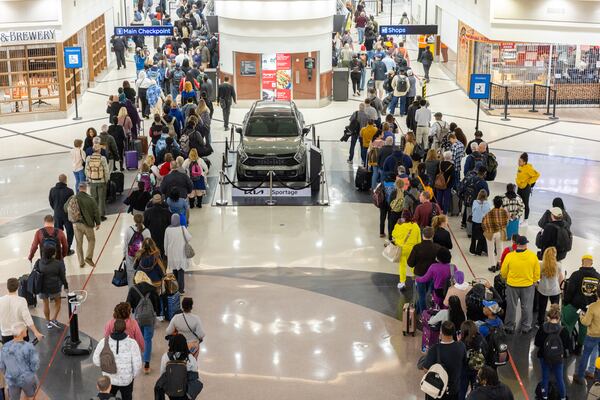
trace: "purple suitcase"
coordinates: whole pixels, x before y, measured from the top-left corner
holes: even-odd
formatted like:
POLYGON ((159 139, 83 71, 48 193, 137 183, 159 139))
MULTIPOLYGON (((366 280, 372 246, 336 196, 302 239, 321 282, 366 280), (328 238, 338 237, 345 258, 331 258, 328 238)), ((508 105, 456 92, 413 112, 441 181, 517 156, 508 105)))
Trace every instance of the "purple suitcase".
POLYGON ((423 332, 422 339, 422 351, 425 352, 433 345, 439 341, 439 330, 430 326, 429 323, 430 318, 436 314, 437 314, 438 310, 429 309, 422 312, 421 317, 422 328, 423 332))
POLYGON ((126 168, 129 170, 137 170, 138 168, 138 156, 137 151, 133 150, 131 151, 127 151, 125 152, 125 156, 126 168))

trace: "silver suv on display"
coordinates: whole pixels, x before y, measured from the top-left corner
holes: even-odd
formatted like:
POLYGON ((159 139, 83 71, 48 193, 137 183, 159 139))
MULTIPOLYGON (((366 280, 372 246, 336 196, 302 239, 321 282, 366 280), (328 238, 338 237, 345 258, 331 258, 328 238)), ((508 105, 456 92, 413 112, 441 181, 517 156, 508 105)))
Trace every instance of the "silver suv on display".
POLYGON ((306 179, 307 157, 305 137, 311 128, 304 126, 304 118, 293 102, 277 101, 256 101, 245 117, 242 127, 238 127, 236 131, 241 134, 241 140, 237 150, 237 174, 238 180, 255 181, 266 179, 270 170, 274 171, 276 177, 283 181, 302 181, 306 179))

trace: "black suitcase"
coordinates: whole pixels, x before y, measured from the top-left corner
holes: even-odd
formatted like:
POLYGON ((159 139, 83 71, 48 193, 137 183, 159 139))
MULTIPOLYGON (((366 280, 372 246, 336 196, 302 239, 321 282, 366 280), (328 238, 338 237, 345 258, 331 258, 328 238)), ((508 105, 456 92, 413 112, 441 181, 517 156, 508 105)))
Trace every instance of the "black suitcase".
POLYGON ((19 282, 18 295, 21 297, 25 298, 29 307, 36 307, 37 305, 37 298, 34 294, 30 293, 27 289, 27 284, 29 276, 27 273, 19 278, 19 282))
POLYGON ((360 191, 368 191, 371 186, 371 180, 372 172, 363 166, 359 166, 357 170, 355 180, 355 184, 356 188, 360 191))
POLYGON ((109 203, 113 203, 116 201, 117 197, 117 189, 116 184, 114 181, 110 180, 107 184, 106 193, 106 202, 109 203))
POLYGON ((116 194, 122 194, 124 190, 124 176, 123 172, 117 171, 113 171, 110 176, 110 182, 114 182, 116 187, 116 194))

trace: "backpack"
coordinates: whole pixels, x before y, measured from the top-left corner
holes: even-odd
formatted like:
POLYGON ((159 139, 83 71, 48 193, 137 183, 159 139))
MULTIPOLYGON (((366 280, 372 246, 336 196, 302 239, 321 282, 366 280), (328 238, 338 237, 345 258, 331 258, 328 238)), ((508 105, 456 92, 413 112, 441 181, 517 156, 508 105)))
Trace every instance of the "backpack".
POLYGON ((376 187, 371 196, 373 204, 378 208, 382 208, 383 207, 385 203, 385 199, 384 186, 381 182, 376 187))
POLYGON ((172 80, 173 84, 177 86, 182 79, 185 78, 185 73, 183 70, 179 69, 175 69, 172 74, 172 80))
POLYGON ((161 116, 161 121, 162 121, 164 125, 168 127, 168 132, 169 136, 173 136, 176 135, 176 131, 174 127, 175 121, 176 120, 175 117, 172 117, 170 123, 167 123, 161 116))
POLYGON ((57 237, 58 229, 55 228, 51 236, 46 229, 42 228, 40 230, 43 236, 40 245, 40 250, 42 253, 45 248, 52 248, 52 247, 56 249, 56 254, 57 258, 60 255, 61 247, 60 243, 57 237))
POLYGON ((470 370, 479 371, 485 364, 485 356, 481 348, 474 348, 467 351, 467 364, 470 370))
POLYGON ((564 253, 568 252, 572 249, 572 245, 573 239, 572 234, 568 228, 562 226, 557 228, 557 240, 556 247, 558 253, 564 253))
POLYGON ((39 265, 39 260, 37 260, 28 278, 27 283, 27 292, 31 293, 35 295, 40 294, 42 291, 43 279, 43 275, 40 270, 39 265))
POLYGON ((190 179, 195 182, 196 181, 200 180, 203 176, 203 172, 201 167, 197 161, 192 161, 190 164, 189 170, 190 174, 190 179))
POLYGON ((404 196, 402 192, 397 191, 396 196, 390 203, 390 207, 391 211, 398 213, 402 213, 404 206, 404 196))
POLYGON ((358 113, 356 110, 352 115, 350 119, 350 123, 348 127, 349 131, 354 135, 358 135, 360 131, 360 124, 358 120, 358 113))
POLYGON ((152 185, 152 183, 150 173, 144 172, 140 174, 140 176, 139 181, 144 183, 144 191, 147 192, 151 192, 153 188, 152 185))
POLYGON ((472 205, 472 204, 478 194, 475 191, 476 186, 479 181, 479 178, 477 174, 473 172, 469 172, 461 182, 459 186, 459 195, 468 206, 472 205))
POLYGON ((450 131, 449 130, 448 125, 444 120, 444 125, 441 124, 440 121, 436 121, 436 124, 438 124, 440 128, 439 132, 437 134, 437 138, 440 143, 446 138, 450 131))
POLYGON ((198 151, 200 148, 204 146, 204 140, 201 135, 197 130, 195 130, 189 134, 189 147, 190 149, 194 148, 198 151))
POLYGON ((169 352, 168 355, 169 361, 167 361, 165 372, 165 382, 163 387, 165 394, 171 398, 175 397, 180 398, 185 397, 187 392, 187 360, 178 360, 174 359, 173 354, 169 352))
POLYGON ((496 158, 494 154, 490 153, 487 154, 487 158, 486 169, 487 169, 486 180, 491 181, 495 179, 497 172, 498 163, 496 158))
POLYGON ((562 363, 564 354, 564 347, 562 341, 560 337, 560 331, 556 333, 548 334, 543 344, 544 356, 544 361, 551 366, 556 365, 562 363))
POLYGON ((185 154, 189 154, 190 148, 189 139, 189 135, 185 132, 181 134, 181 136, 179 142, 181 149, 185 154))
POLYGON ((448 185, 448 182, 445 177, 445 172, 449 171, 449 169, 453 167, 452 166, 451 164, 444 172, 442 172, 441 167, 441 163, 439 163, 438 172, 438 173, 435 178, 434 185, 435 189, 442 190, 446 190, 448 185))
POLYGON ((72 223, 76 223, 81 221, 82 220, 82 216, 78 201, 77 200, 75 196, 76 195, 72 195, 68 201, 67 206, 67 214, 68 220, 72 223))
POLYGON ((433 399, 438 399, 443 397, 448 392, 448 384, 449 378, 448 374, 440 361, 440 345, 436 346, 437 359, 437 363, 431 366, 423 377, 420 383, 421 390, 433 399))
POLYGON ((117 368, 114 354, 110 348, 109 343, 109 337, 105 336, 104 340, 105 340, 104 344, 99 356, 100 360, 100 365, 101 371, 110 374, 117 374, 117 368))
POLYGON ((104 169, 102 165, 102 156, 99 154, 92 154, 88 159, 87 163, 86 163, 89 168, 89 174, 88 178, 92 181, 105 180, 105 173, 104 169))
POLYGON ((395 89, 396 91, 400 92, 404 92, 408 91, 408 83, 406 78, 404 77, 399 76, 396 82, 395 89))
POLYGON ((489 349, 489 353, 492 357, 492 361, 494 366, 503 366, 507 364, 508 360, 508 347, 506 339, 506 335, 503 328, 497 327, 493 327, 486 323, 489 328, 490 332, 488 338, 489 349))
POLYGON ((153 305, 150 299, 150 293, 143 295, 135 285, 133 287, 140 297, 140 300, 135 308, 134 313, 135 318, 138 323, 140 327, 145 326, 153 326, 156 316, 153 305))
POLYGON ((390 92, 393 90, 392 86, 391 82, 392 83, 393 78, 389 77, 385 80, 383 84, 383 88, 386 92, 390 92))
POLYGON ((143 242, 144 238, 141 232, 134 230, 132 226, 131 228, 134 232, 128 244, 128 255, 131 257, 135 257, 139 250, 140 250, 142 242, 143 242))

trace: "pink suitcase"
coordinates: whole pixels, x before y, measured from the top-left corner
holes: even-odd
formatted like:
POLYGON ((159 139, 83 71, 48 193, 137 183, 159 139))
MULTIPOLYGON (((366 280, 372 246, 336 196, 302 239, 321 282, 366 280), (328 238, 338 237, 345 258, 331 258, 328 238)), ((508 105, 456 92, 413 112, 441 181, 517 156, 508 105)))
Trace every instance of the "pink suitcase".
POLYGON ((429 309, 422 312, 421 317, 422 328, 423 332, 422 339, 422 351, 425 352, 433 345, 439 341, 439 330, 430 326, 429 321, 436 313, 437 315, 438 310, 429 309))

